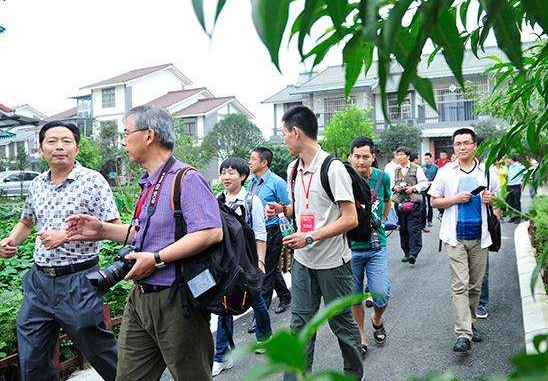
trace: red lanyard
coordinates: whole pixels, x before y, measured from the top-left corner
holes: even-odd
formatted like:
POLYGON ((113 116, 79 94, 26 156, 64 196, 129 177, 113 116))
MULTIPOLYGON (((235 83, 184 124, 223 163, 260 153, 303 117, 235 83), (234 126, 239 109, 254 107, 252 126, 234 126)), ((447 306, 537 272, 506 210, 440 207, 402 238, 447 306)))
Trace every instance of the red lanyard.
POLYGON ((311 184, 312 178, 314 173, 312 172, 311 171, 310 178, 308 183, 308 187, 305 187, 304 178, 304 172, 305 171, 301 170, 301 178, 304 194, 305 194, 306 206, 307 210, 309 207, 309 200, 311 184))
POLYGON ((147 190, 146 190, 143 195, 143 191, 142 190, 135 210, 134 219, 138 219, 140 216, 142 208, 144 205, 150 193, 154 187, 155 186, 149 186, 147 190))

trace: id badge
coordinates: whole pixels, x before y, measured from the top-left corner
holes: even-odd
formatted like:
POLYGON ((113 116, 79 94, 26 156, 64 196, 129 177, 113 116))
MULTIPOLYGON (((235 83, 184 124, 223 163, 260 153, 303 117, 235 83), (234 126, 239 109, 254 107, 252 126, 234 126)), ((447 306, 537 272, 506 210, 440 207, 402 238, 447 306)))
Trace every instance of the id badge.
POLYGON ((315 214, 313 213, 304 213, 300 215, 300 231, 304 233, 309 232, 315 230, 315 214))

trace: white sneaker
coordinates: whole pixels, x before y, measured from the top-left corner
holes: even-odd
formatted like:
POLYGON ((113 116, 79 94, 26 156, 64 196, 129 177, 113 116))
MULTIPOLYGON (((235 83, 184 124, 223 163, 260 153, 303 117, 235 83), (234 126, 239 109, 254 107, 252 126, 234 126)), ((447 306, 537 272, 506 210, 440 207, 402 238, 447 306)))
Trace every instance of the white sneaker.
POLYGON ((220 374, 223 370, 227 370, 233 367, 234 364, 232 359, 228 358, 226 361, 222 362, 218 362, 214 361, 212 369, 212 376, 214 377, 220 374))

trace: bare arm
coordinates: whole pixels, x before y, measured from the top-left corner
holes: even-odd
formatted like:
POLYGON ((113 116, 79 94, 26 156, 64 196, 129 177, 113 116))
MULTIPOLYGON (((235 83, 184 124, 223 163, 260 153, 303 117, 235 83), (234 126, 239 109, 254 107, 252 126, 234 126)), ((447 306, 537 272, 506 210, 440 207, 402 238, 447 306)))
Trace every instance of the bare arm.
POLYGON ((34 225, 33 221, 29 219, 21 219, 14 227, 11 232, 9 236, 12 240, 14 246, 18 246, 28 238, 31 232, 34 225))
POLYGON ((266 241, 256 240, 257 245, 257 249, 259 265, 259 269, 264 273, 265 273, 265 268, 266 248, 266 241))
POLYGON ((385 198, 384 203, 385 208, 384 211, 384 220, 387 222, 391 207, 391 198, 389 197, 387 198, 385 198))

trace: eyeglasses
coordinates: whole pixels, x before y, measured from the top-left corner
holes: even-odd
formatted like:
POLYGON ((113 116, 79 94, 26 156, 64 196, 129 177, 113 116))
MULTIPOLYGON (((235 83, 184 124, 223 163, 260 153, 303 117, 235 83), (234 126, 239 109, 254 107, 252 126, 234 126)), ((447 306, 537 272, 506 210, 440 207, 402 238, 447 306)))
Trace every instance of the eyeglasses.
POLYGON ((458 148, 459 147, 464 146, 468 147, 473 145, 476 142, 469 141, 465 141, 463 142, 455 142, 453 145, 453 146, 458 148))
POLYGON ((125 130, 123 133, 123 137, 126 138, 131 134, 138 132, 145 131, 149 130, 147 129, 136 129, 138 130, 129 131, 125 130))

